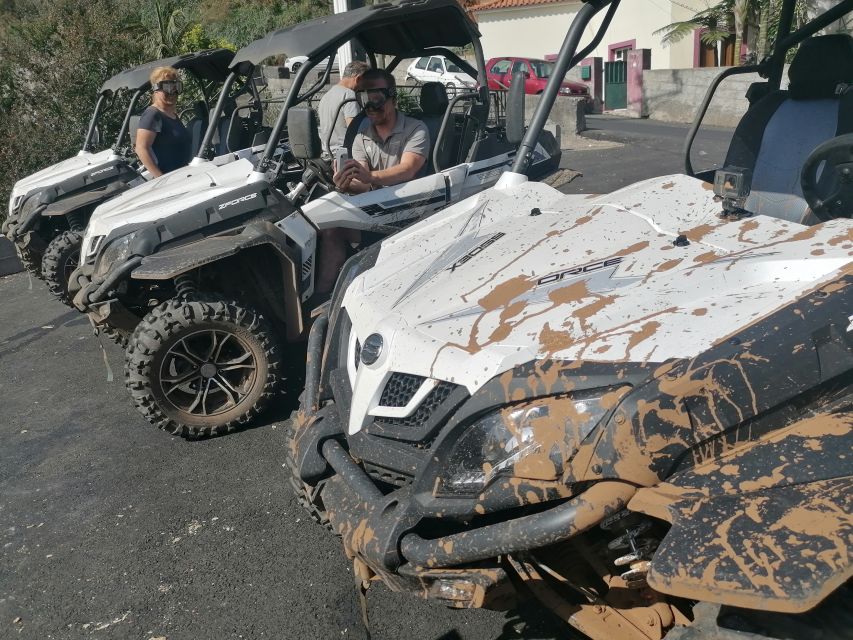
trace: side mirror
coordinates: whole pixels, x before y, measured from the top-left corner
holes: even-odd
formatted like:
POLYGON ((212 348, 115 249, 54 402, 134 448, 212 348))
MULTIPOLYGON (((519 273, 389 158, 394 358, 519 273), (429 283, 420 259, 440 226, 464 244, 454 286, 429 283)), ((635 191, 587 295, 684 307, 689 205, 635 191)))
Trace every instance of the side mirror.
POLYGON ((320 139, 316 113, 309 106, 291 107, 287 115, 287 125, 288 141, 294 158, 307 160, 320 158, 322 153, 322 147, 320 139))
POLYGON ((513 73, 513 80, 511 84, 507 95, 506 112, 506 140, 512 144, 518 144, 522 141, 525 131, 525 88, 521 71, 513 73))

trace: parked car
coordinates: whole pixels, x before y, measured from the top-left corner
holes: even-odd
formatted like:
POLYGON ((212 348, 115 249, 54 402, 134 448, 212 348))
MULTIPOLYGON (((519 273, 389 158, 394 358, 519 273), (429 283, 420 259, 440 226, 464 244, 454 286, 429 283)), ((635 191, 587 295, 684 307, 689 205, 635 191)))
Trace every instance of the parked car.
POLYGON ((476 85, 476 79, 464 71, 452 61, 440 55, 420 57, 413 61, 407 69, 407 79, 413 80, 420 83, 431 82, 441 82, 446 88, 449 96, 453 97, 458 89, 473 89, 476 85))
MULTIPOLYGON (((290 73, 294 73, 304 64, 308 61, 308 56, 300 55, 287 58, 285 66, 290 73)), ((317 63, 316 69, 319 71, 324 71, 327 64, 327 58, 317 63)), ((332 64, 332 73, 339 73, 339 66, 337 58, 336 56, 332 64)))
MULTIPOLYGON (((539 94, 544 90, 555 64, 546 60, 516 57, 496 57, 489 60, 486 65, 489 88, 493 90, 508 89, 513 73, 521 70, 525 75, 525 94, 539 94)), ((591 99, 588 87, 583 83, 564 80, 558 94, 566 96, 585 97, 590 105, 591 99)))

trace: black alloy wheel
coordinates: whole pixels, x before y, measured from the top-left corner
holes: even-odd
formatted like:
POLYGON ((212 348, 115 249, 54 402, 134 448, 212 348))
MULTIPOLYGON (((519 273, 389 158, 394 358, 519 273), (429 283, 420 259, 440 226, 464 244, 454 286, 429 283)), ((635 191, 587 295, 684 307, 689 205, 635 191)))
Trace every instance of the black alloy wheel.
POLYGON ((171 433, 189 437, 201 437, 225 433, 249 421, 266 407, 278 387, 280 363, 279 349, 268 323, 258 312, 232 301, 218 300, 168 300, 152 310, 137 327, 130 341, 126 356, 126 385, 137 408, 152 424, 171 433))

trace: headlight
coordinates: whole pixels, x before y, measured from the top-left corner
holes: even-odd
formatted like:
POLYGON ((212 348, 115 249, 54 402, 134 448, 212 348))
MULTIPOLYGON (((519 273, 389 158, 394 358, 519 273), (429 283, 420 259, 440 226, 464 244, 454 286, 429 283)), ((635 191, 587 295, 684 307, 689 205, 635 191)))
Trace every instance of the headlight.
POLYGON ((509 407, 487 414, 466 428, 439 469, 435 495, 456 496, 480 494, 497 476, 508 475, 534 480, 557 481, 562 475, 566 464, 581 443, 613 405, 616 397, 607 389, 606 400, 603 391, 595 396, 582 398, 565 396, 547 398, 509 407))
POLYGON ((97 263, 95 274, 99 276, 105 275, 115 263, 122 263, 130 256, 131 248, 131 243, 137 232, 132 232, 113 241, 107 244, 97 263))

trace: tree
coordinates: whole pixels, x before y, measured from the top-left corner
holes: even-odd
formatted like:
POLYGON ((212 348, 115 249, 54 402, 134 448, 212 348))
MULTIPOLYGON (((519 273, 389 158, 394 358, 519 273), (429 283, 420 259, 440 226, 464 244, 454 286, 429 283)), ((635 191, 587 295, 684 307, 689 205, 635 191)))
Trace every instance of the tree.
POLYGON ((732 35, 732 12, 734 0, 722 0, 722 1, 699 11, 688 20, 675 22, 656 30, 653 34, 661 36, 661 42, 664 46, 678 42, 698 30, 702 30, 701 39, 704 43, 711 45, 717 44, 732 35))
MULTIPOLYGON (((700 38, 705 43, 713 46, 734 35, 735 65, 742 64, 740 53, 749 24, 757 24, 758 32, 755 42, 754 58, 759 60, 769 53, 769 44, 774 40, 778 25, 778 21, 771 20, 771 16, 778 16, 781 6, 781 0, 722 0, 698 12, 690 19, 669 24, 654 33, 662 36, 661 40, 664 45, 680 41, 698 29, 704 30, 700 38)), ((794 29, 805 23, 814 12, 816 3, 824 0, 797 0, 794 29)))
POLYGON ((144 60, 143 47, 131 32, 135 8, 130 0, 91 0, 85 4, 75 0, 53 0, 48 3, 35 0, 17 0, 14 12, 5 12, 0 28, 0 141, 0 199, 6 203, 13 183, 18 179, 72 155, 80 148, 100 85, 110 76, 144 60))

